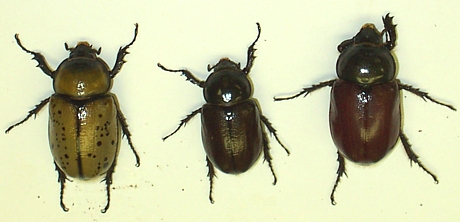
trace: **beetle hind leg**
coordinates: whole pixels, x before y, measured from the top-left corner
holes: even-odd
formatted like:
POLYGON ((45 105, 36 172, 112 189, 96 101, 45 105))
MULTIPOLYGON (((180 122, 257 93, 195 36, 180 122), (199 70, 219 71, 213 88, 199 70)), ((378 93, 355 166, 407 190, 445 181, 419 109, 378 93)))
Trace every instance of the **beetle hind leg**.
POLYGON ((272 159, 271 154, 270 156, 269 148, 270 150, 268 143, 268 137, 265 131, 262 131, 263 141, 263 146, 264 162, 265 160, 268 164, 273 176, 274 180, 272 184, 275 185, 276 185, 277 181, 277 178, 271 161, 272 159))
POLYGON ((432 177, 436 184, 439 182, 437 179, 436 175, 435 175, 426 168, 421 162, 418 158, 419 158, 417 154, 412 150, 411 145, 408 141, 408 139, 402 131, 402 129, 399 134, 399 136, 406 152, 406 153, 411 161, 411 163, 413 162, 420 166, 426 173, 427 173, 432 177))
POLYGON ((214 167, 212 163, 209 159, 210 158, 206 157, 207 166, 208 168, 208 172, 207 176, 209 177, 210 184, 209 199, 212 204, 214 204, 214 201, 212 197, 213 184, 213 180, 215 176, 216 178, 215 171, 214 167))
POLYGON ((106 206, 101 211, 101 213, 106 213, 110 206, 110 199, 111 201, 110 194, 110 186, 112 185, 113 179, 113 175, 116 163, 116 161, 115 159, 112 165, 108 170, 105 177, 101 182, 105 182, 106 187, 107 201, 106 206))
POLYGON ((63 201, 63 199, 65 184, 66 180, 68 180, 65 173, 60 169, 56 163, 57 162, 54 162, 56 171, 58 172, 58 181, 60 184, 60 205, 63 210, 63 211, 68 212, 69 210, 70 209, 66 207, 63 201))
POLYGON ((331 203, 332 205, 336 205, 335 198, 334 199, 334 194, 339 183, 341 178, 343 175, 344 173, 346 176, 345 167, 345 161, 343 156, 338 152, 337 151, 338 157, 337 161, 339 162, 339 166, 337 172, 337 177, 333 188, 330 197, 331 203))

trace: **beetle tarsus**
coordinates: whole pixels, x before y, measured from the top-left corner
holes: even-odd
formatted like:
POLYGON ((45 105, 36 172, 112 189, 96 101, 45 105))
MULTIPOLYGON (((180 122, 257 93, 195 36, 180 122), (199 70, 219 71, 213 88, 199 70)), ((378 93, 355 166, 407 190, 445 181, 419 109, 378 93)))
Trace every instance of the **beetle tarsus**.
POLYGON ((335 198, 334 199, 334 194, 339 183, 341 178, 343 175, 344 173, 346 176, 345 167, 345 161, 343 156, 338 152, 337 151, 338 157, 337 161, 339 162, 339 166, 337 172, 337 177, 333 188, 330 197, 331 203, 332 205, 336 205, 335 198))
POLYGON ((118 105, 118 104, 116 105, 117 109, 117 116, 119 121, 121 125, 123 134, 127 137, 128 143, 129 144, 136 159, 136 167, 139 167, 140 165, 140 158, 136 150, 135 149, 131 139, 131 134, 128 128, 128 123, 127 125, 126 119, 120 109, 118 105))
POLYGON ((456 111, 456 108, 449 104, 443 103, 436 100, 429 96, 427 92, 421 91, 420 89, 416 88, 413 87, 413 86, 400 83, 398 83, 398 84, 400 88, 408 91, 420 97, 425 101, 427 99, 436 104, 444 106, 454 111, 456 111))
POLYGON ((138 31, 138 25, 139 24, 135 23, 135 31, 133 39, 129 44, 123 47, 120 47, 119 51, 118 52, 115 64, 113 68, 110 72, 110 77, 113 78, 114 78, 117 73, 119 72, 123 65, 123 64, 127 62, 124 59, 124 57, 130 52, 127 52, 127 49, 131 46, 132 46, 135 41, 137 37, 138 31))
POLYGON ((261 32, 261 28, 259 23, 255 23, 257 24, 258 32, 258 34, 255 40, 250 46, 248 49, 247 54, 247 60, 246 67, 241 71, 247 75, 250 71, 251 67, 252 68, 254 60, 255 60, 255 56, 254 54, 256 50, 254 47, 260 36, 261 32))
POLYGON ((38 113, 49 101, 50 97, 48 97, 40 102, 40 103, 36 105, 34 109, 30 110, 27 116, 21 121, 9 127, 5 132, 5 133, 9 133, 9 131, 13 129, 15 127, 20 125, 26 121, 32 116, 34 116, 35 117, 38 113))
POLYGON ((38 67, 47 75, 51 77, 53 77, 53 72, 46 61, 45 57, 40 53, 28 50, 22 44, 19 38, 19 34, 15 34, 15 38, 17 43, 20 47, 20 48, 26 52, 31 54, 35 57, 32 58, 32 60, 36 60, 38 63, 37 67, 38 67))
POLYGON ((101 213, 106 213, 110 206, 111 195, 110 194, 110 186, 112 185, 113 179, 113 175, 116 163, 116 159, 115 159, 111 166, 108 170, 106 174, 106 177, 100 182, 105 182, 106 186, 107 202, 106 207, 105 205, 104 209, 101 209, 101 213))
POLYGON ((65 183, 67 179, 66 175, 58 166, 56 162, 54 162, 55 166, 55 169, 58 173, 58 181, 60 184, 60 205, 63 210, 63 211, 68 212, 69 210, 70 209, 66 207, 63 201, 64 191, 65 187, 65 183))
POLYGON ((188 115, 183 119, 182 119, 180 124, 179 125, 173 132, 166 136, 162 138, 163 142, 165 140, 176 133, 181 127, 186 125, 186 123, 192 119, 195 115, 201 112, 201 107, 195 110, 190 114, 188 115))
POLYGON ((319 84, 312 85, 311 87, 305 88, 300 92, 292 96, 286 97, 274 97, 274 101, 277 101, 288 100, 296 98, 304 94, 305 94, 304 97, 305 97, 309 94, 317 90, 327 86, 332 87, 332 86, 337 79, 333 79, 328 81, 317 83, 319 84))
POLYGON ((209 199, 212 204, 214 204, 214 199, 212 198, 213 182, 214 177, 216 177, 214 167, 212 163, 209 159, 210 158, 206 157, 207 166, 208 168, 208 172, 207 176, 209 177, 210 184, 209 199))
POLYGON ((402 131, 402 129, 401 128, 399 135, 400 138, 405 150, 407 155, 410 160, 418 165, 427 173, 432 177, 436 184, 440 183, 439 182, 436 176, 425 167, 418 158, 419 158, 417 154, 412 150, 411 145, 408 141, 408 139, 402 131))

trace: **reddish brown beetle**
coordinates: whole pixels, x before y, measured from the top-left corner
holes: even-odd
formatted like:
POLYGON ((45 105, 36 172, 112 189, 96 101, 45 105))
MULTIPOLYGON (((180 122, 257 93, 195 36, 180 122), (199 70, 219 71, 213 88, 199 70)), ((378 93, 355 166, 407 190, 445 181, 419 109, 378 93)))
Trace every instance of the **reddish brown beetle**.
POLYGON ((395 145, 399 137, 410 160, 418 165, 438 183, 437 177, 421 164, 403 132, 401 124, 401 113, 400 90, 404 89, 426 100, 426 99, 455 111, 453 106, 437 101, 424 92, 409 85, 403 84, 396 78, 396 67, 395 60, 390 51, 394 48, 396 40, 396 32, 392 17, 388 14, 383 18, 384 28, 380 33, 373 24, 364 24, 358 34, 351 39, 343 41, 338 47, 340 54, 336 67, 338 78, 317 84, 303 90, 297 94, 289 97, 275 98, 275 101, 288 100, 304 95, 305 96, 316 90, 327 86, 332 87, 329 116, 330 120, 330 129, 333 140, 338 149, 338 159, 339 165, 337 173, 337 178, 330 197, 331 203, 335 206, 334 194, 341 177, 345 172, 345 164, 344 157, 356 163, 367 165, 380 161, 395 145), (383 42, 383 36, 387 38, 383 42))
POLYGON ((202 132, 202 140, 207 155, 206 157, 207 165, 209 170, 208 175, 210 182, 209 200, 213 203, 212 192, 213 179, 215 175, 214 165, 223 172, 233 174, 237 174, 242 173, 250 169, 263 151, 265 161, 267 161, 274 178, 273 184, 276 184, 277 179, 272 166, 268 143, 269 143, 268 137, 263 126, 264 124, 272 135, 273 134, 280 145, 289 153, 287 149, 279 140, 275 130, 267 118, 261 114, 261 110, 256 99, 252 98, 253 91, 251 82, 248 76, 255 58, 254 53, 255 51, 254 46, 259 38, 261 29, 257 22, 259 32, 256 39, 247 50, 247 63, 245 68, 241 69, 239 63, 236 63, 226 58, 221 59, 216 65, 212 66, 208 65, 208 71, 214 70, 208 77, 206 81, 200 80, 187 70, 170 70, 159 64, 158 65, 161 69, 171 72, 181 72, 192 83, 203 88, 203 94, 207 103, 194 111, 181 121, 177 129, 162 139, 164 140, 173 135, 183 126, 197 114, 201 112, 202 132))

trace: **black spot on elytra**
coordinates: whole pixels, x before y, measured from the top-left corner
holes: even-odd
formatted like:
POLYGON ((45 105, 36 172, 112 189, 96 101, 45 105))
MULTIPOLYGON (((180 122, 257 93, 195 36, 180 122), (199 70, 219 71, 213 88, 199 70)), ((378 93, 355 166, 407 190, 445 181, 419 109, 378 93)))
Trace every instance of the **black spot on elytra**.
POLYGON ((68 154, 65 154, 64 156, 67 160, 69 158, 68 154))
POLYGON ((114 145, 115 143, 114 139, 113 141, 112 139, 111 144, 114 145))
POLYGON ((97 143, 97 146, 101 146, 102 144, 101 140, 100 142, 99 140, 97 143))
POLYGON ((101 114, 98 115, 100 119, 101 118, 104 116, 101 114))
POLYGON ((62 111, 60 110, 58 110, 58 114, 62 114, 62 111))

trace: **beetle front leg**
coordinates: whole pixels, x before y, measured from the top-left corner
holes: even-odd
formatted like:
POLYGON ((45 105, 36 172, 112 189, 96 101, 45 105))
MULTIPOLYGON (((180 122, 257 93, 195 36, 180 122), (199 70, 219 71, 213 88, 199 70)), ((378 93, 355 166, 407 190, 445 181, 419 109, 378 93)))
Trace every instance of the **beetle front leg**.
POLYGON ((406 152, 406 153, 411 161, 411 163, 413 162, 420 166, 421 168, 433 178, 436 184, 440 182, 437 179, 436 175, 435 175, 428 170, 418 159, 419 158, 417 154, 413 151, 409 142, 408 143, 408 139, 402 131, 401 129, 399 135, 399 136, 406 152))
POLYGON ((445 106, 446 107, 454 111, 456 111, 456 108, 449 104, 443 103, 436 100, 429 96, 427 92, 424 92, 419 89, 409 85, 403 84, 399 82, 398 81, 398 86, 402 89, 406 90, 420 97, 425 101, 427 99, 439 105, 445 106))
POLYGON ((212 204, 214 204, 214 201, 212 196, 213 184, 214 177, 216 177, 215 172, 215 171, 214 167, 212 163, 207 156, 206 159, 208 169, 208 173, 207 175, 209 179, 210 184, 209 199, 212 204))
POLYGON ((330 197, 331 203, 332 205, 336 205, 335 198, 334 199, 334 194, 339 183, 341 178, 343 175, 344 173, 346 176, 345 167, 345 160, 343 156, 338 152, 337 151, 338 157, 337 161, 339 162, 339 166, 337 172, 337 176, 336 181, 332 190, 330 197))
POLYGON ((318 84, 312 85, 311 87, 305 88, 300 92, 292 96, 286 97, 274 97, 274 101, 290 100, 291 99, 296 98, 304 94, 305 94, 304 97, 305 97, 310 93, 317 90, 327 86, 332 87, 332 86, 337 79, 332 79, 332 80, 321 82, 318 84))
POLYGON ((246 67, 241 71, 247 75, 250 71, 251 67, 252 68, 255 58, 254 54, 256 50, 254 47, 260 36, 261 32, 261 28, 259 23, 256 23, 258 30, 258 34, 255 40, 250 46, 248 49, 247 54, 247 60, 246 67))
POLYGON ((131 134, 128 128, 128 123, 127 125, 126 119, 120 109, 118 105, 118 104, 116 105, 117 109, 117 115, 118 121, 119 121, 122 128, 123 135, 127 137, 128 142, 135 156, 136 160, 136 166, 139 167, 140 165, 140 160, 139 156, 136 151, 133 145, 131 138, 131 134))
POLYGON ((36 115, 49 101, 50 97, 48 97, 40 102, 40 103, 36 105, 34 109, 30 110, 27 116, 21 121, 9 127, 5 132, 5 133, 9 133, 9 131, 13 129, 15 127, 22 124, 23 123, 29 119, 32 115, 36 116, 36 115))
POLYGON ((183 119, 182 119, 180 124, 179 125, 173 132, 166 136, 162 138, 163 142, 165 140, 176 133, 181 127, 186 125, 186 123, 192 119, 195 115, 201 112, 201 107, 195 110, 190 114, 188 115, 183 119))
POLYGON ((60 205, 63 210, 63 211, 68 212, 69 210, 65 205, 63 201, 63 199, 65 184, 66 180, 68 180, 66 174, 60 169, 56 163, 57 162, 54 162, 55 166, 55 169, 58 173, 58 181, 60 184, 60 205))
POLYGON ((114 66, 110 73, 110 77, 113 78, 120 70, 124 63, 126 63, 126 60, 125 62, 124 57, 130 52, 127 52, 127 50, 135 41, 137 37, 138 31, 138 25, 139 24, 135 23, 135 31, 133 40, 127 45, 124 48, 120 47, 119 52, 118 50, 116 61, 114 66))
POLYGON ((382 17, 382 18, 384 25, 384 29, 382 32, 383 35, 385 32, 386 37, 386 41, 385 46, 388 50, 392 50, 395 47, 396 43, 396 29, 395 31, 396 25, 393 24, 393 17, 388 14, 390 13, 387 13, 385 17, 382 17))
POLYGON ((19 34, 15 34, 15 38, 17 43, 20 47, 20 48, 26 52, 32 54, 34 57, 33 56, 32 60, 36 60, 38 63, 37 67, 38 67, 46 74, 52 78, 53 78, 53 72, 46 61, 45 57, 40 53, 31 51, 25 48, 22 44, 19 38, 19 34))
POLYGON ((169 69, 165 67, 159 63, 157 63, 157 66, 165 71, 172 72, 180 72, 185 76, 187 81, 189 81, 194 84, 202 88, 204 87, 205 83, 205 81, 203 81, 194 76, 191 72, 185 69, 175 70, 169 69))

